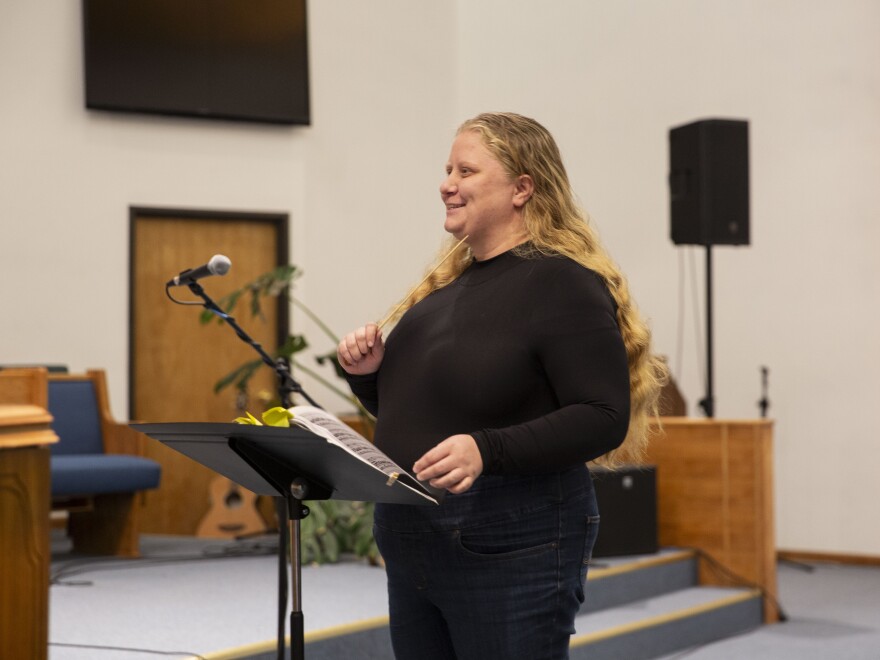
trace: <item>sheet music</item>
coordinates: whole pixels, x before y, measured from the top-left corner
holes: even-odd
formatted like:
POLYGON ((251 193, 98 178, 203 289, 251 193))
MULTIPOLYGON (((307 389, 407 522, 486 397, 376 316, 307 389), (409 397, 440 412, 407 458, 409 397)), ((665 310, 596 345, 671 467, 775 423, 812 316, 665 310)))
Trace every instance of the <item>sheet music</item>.
POLYGON ((438 501, 418 481, 365 438, 335 416, 319 408, 304 405, 293 407, 289 409, 294 416, 290 423, 299 425, 320 436, 354 456, 371 465, 389 477, 388 486, 398 483, 432 501, 438 501), (397 481, 401 477, 407 477, 415 487, 403 481, 397 481))

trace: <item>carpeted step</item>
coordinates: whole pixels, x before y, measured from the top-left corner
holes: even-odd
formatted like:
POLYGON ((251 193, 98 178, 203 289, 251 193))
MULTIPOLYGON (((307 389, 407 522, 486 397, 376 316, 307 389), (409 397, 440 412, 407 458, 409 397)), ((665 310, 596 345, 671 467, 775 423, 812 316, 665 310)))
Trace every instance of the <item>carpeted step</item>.
POLYGON ((586 600, 581 609, 582 614, 615 607, 628 603, 695 586, 698 582, 698 570, 696 554, 692 550, 664 549, 656 554, 602 559, 595 562, 590 567, 586 592, 586 600))
POLYGON ((630 660, 645 660, 683 649, 704 644, 762 626, 763 618, 762 601, 760 591, 749 589, 707 587, 692 587, 683 590, 580 616, 576 620, 576 633, 571 642, 571 660, 616 660, 623 658, 630 660))
MULTIPOLYGON (((761 624, 761 599, 757 593, 749 590, 697 587, 697 559, 693 550, 665 549, 652 555, 600 559, 590 567, 586 593, 587 599, 576 622, 577 634, 573 637, 571 660, 603 658, 635 660, 652 657, 722 638, 761 624)), ((350 657, 362 660, 392 660, 387 616, 377 616, 341 625, 308 629, 305 635, 306 653, 309 660, 336 660, 350 657)), ((206 655, 211 660, 275 660, 274 645, 268 640, 263 644, 206 655)), ((305 619, 314 623, 325 618, 314 608, 305 619)), ((341 567, 328 567, 311 577, 323 577, 341 567)), ((329 589, 329 585, 316 583, 309 585, 316 590, 329 589)))

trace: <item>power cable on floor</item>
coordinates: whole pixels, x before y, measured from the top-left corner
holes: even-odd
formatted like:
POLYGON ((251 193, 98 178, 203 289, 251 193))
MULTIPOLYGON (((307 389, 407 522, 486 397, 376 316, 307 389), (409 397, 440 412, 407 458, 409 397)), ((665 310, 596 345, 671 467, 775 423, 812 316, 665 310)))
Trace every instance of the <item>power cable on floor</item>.
POLYGON ((70 577, 86 573, 111 570, 140 568, 146 566, 160 564, 225 559, 246 558, 273 555, 277 552, 277 543, 252 543, 245 546, 238 545, 207 548, 198 554, 192 555, 144 556, 137 558, 112 561, 101 559, 89 558, 67 562, 50 575, 50 585, 67 586, 91 586, 91 581, 69 581, 70 577))
POLYGON ((735 573, 705 551, 699 548, 693 547, 689 549, 694 551, 699 556, 707 561, 711 568, 712 568, 737 586, 746 587, 759 591, 763 597, 771 603, 776 611, 779 621, 784 622, 788 621, 788 616, 783 610, 777 598, 762 586, 747 579, 735 573))
POLYGON ((199 660, 207 660, 204 656, 196 653, 185 651, 166 651, 129 647, 109 646, 84 644, 53 642, 49 642, 49 646, 68 648, 76 648, 94 650, 121 651, 166 656, 185 656, 188 658, 195 658, 199 660))

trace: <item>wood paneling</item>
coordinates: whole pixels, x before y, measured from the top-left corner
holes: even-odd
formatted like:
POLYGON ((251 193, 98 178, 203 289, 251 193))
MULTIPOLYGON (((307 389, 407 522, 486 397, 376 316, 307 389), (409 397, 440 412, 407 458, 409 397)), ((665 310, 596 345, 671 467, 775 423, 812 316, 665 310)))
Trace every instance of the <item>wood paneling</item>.
MULTIPOLYGON (((772 454, 772 423, 768 421, 724 421, 681 418, 663 418, 661 431, 656 430, 648 452, 647 462, 657 466, 658 514, 659 540, 663 546, 694 547, 704 551, 729 571, 747 581, 760 586, 775 597, 776 587, 772 454)), ((733 581, 704 560, 701 564, 701 584, 729 584, 733 581)), ((772 603, 765 608, 769 620, 776 620, 772 603)))
MULTIPOLYGON (((200 324, 201 307, 175 305, 166 297, 165 282, 185 268, 204 264, 217 252, 228 256, 233 264, 227 276, 204 279, 201 283, 210 297, 219 302, 222 296, 286 261, 286 232, 277 218, 210 216, 140 213, 134 210, 132 233, 131 386, 131 418, 148 422, 193 421, 229 421, 239 414, 233 387, 215 395, 214 383, 233 368, 259 357, 225 323, 200 324)), ((147 494, 141 529, 145 532, 192 535, 209 507, 209 487, 215 473, 150 439, 145 454, 163 465, 160 488, 147 494)), ((241 326, 270 353, 277 347, 281 327, 286 328, 286 320, 279 317, 277 305, 264 306, 265 319, 252 318, 246 299, 241 301, 235 317, 241 326)), ((261 391, 275 393, 274 375, 263 368, 252 381, 250 409, 257 410, 256 395, 261 391)), ((201 302, 185 286, 171 289, 177 299, 201 302)))
POLYGON ((780 561, 789 561, 797 563, 803 563, 814 562, 844 564, 860 566, 867 566, 880 567, 880 555, 866 555, 788 550, 779 550, 776 555, 780 561))
POLYGON ((24 404, 37 406, 43 409, 48 408, 47 372, 44 368, 22 369, 13 368, 0 371, 0 404, 24 404))
POLYGON ((48 638, 48 576, 49 558, 48 537, 49 515, 48 449, 35 447, 12 449, 0 449, 0 519, 2 526, 0 537, 0 650, 1 658, 46 658, 48 638))

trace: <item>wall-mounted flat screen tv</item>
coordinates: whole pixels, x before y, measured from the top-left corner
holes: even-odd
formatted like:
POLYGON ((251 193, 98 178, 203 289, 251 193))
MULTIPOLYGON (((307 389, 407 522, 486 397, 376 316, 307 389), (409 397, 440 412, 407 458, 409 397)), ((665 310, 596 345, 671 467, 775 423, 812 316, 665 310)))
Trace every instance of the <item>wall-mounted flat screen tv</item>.
POLYGON ((290 124, 310 124, 306 0, 83 0, 84 59, 86 107, 92 109, 290 124))

